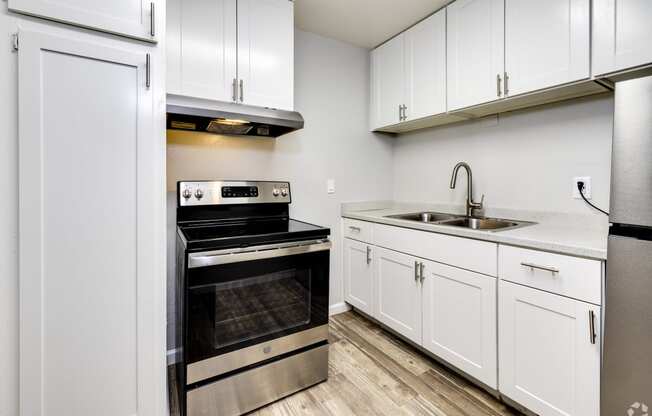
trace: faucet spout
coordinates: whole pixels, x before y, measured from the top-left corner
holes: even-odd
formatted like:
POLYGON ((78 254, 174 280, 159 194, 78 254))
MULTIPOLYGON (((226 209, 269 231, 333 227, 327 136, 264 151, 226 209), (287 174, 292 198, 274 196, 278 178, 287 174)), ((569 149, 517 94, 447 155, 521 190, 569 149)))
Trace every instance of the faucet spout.
POLYGON ((460 168, 465 168, 467 175, 467 189, 466 212, 466 216, 471 217, 474 209, 482 209, 483 205, 484 195, 479 203, 473 201, 473 195, 472 172, 470 166, 465 162, 459 162, 454 166, 450 184, 450 189, 454 189, 456 185, 457 176, 460 168))

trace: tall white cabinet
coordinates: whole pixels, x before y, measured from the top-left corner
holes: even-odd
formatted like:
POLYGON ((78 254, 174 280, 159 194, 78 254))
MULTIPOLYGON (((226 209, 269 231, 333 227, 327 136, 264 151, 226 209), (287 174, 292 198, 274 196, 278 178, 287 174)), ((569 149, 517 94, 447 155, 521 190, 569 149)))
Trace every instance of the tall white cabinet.
POLYGON ((645 0, 593 0, 593 45, 592 49, 593 75, 599 75, 606 74, 640 66, 652 64, 652 24, 652 2, 645 0))
POLYGON ((171 94, 288 110, 294 110, 294 13, 293 2, 285 0, 170 0, 167 15, 167 92, 171 94))
POLYGON ((164 385, 163 303, 164 259, 163 183, 162 142, 155 126, 151 58, 145 48, 140 52, 119 42, 97 42, 75 39, 74 33, 63 35, 31 31, 20 31, 18 56, 19 169, 20 369, 20 407, 22 415, 119 416, 152 416, 160 414, 164 399, 160 390, 164 385))
POLYGON ((156 11, 158 6, 160 12, 164 10, 165 4, 159 0, 113 0, 109 1, 103 0, 8 0, 8 8, 13 11, 52 20, 148 41, 155 42, 157 38, 156 11))

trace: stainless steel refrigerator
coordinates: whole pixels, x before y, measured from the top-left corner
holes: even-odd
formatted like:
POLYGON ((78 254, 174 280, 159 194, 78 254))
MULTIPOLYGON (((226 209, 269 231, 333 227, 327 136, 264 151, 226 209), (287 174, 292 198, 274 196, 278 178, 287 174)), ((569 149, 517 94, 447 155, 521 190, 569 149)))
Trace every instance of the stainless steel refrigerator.
POLYGON ((652 415, 652 77, 646 77, 616 83, 610 213, 610 222, 605 297, 605 318, 601 397, 601 414, 605 416, 630 415, 635 416, 652 415))

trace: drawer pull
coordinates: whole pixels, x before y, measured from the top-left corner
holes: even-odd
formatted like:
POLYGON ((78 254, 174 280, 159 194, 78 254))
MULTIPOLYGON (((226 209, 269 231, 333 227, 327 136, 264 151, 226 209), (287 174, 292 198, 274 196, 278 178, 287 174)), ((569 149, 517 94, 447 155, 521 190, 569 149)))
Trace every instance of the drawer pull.
POLYGON ((360 227, 352 226, 347 227, 352 231, 359 232, 357 233, 361 232, 361 228, 360 227))
POLYGON ((595 314, 591 309, 589 312, 589 339, 591 344, 596 344, 596 340, 597 336, 595 326, 595 314))
POLYGON ((536 269, 545 271, 550 272, 554 275, 555 274, 559 273, 559 269, 558 269, 554 267, 538 265, 533 263, 523 262, 519 263, 524 267, 528 267, 532 270, 536 269))

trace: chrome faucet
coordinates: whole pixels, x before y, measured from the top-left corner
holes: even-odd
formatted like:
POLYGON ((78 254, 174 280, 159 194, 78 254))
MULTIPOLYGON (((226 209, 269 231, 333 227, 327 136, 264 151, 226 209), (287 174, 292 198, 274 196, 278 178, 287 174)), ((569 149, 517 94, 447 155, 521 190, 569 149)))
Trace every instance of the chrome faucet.
POLYGON ((464 162, 459 162, 454 167, 451 179, 450 185, 450 189, 454 189, 456 185, 456 181, 458 172, 461 167, 465 169, 467 173, 467 189, 466 212, 466 216, 469 217, 473 216, 473 211, 477 209, 483 209, 484 194, 483 194, 480 202, 473 202, 472 179, 472 174, 470 166, 464 162))

